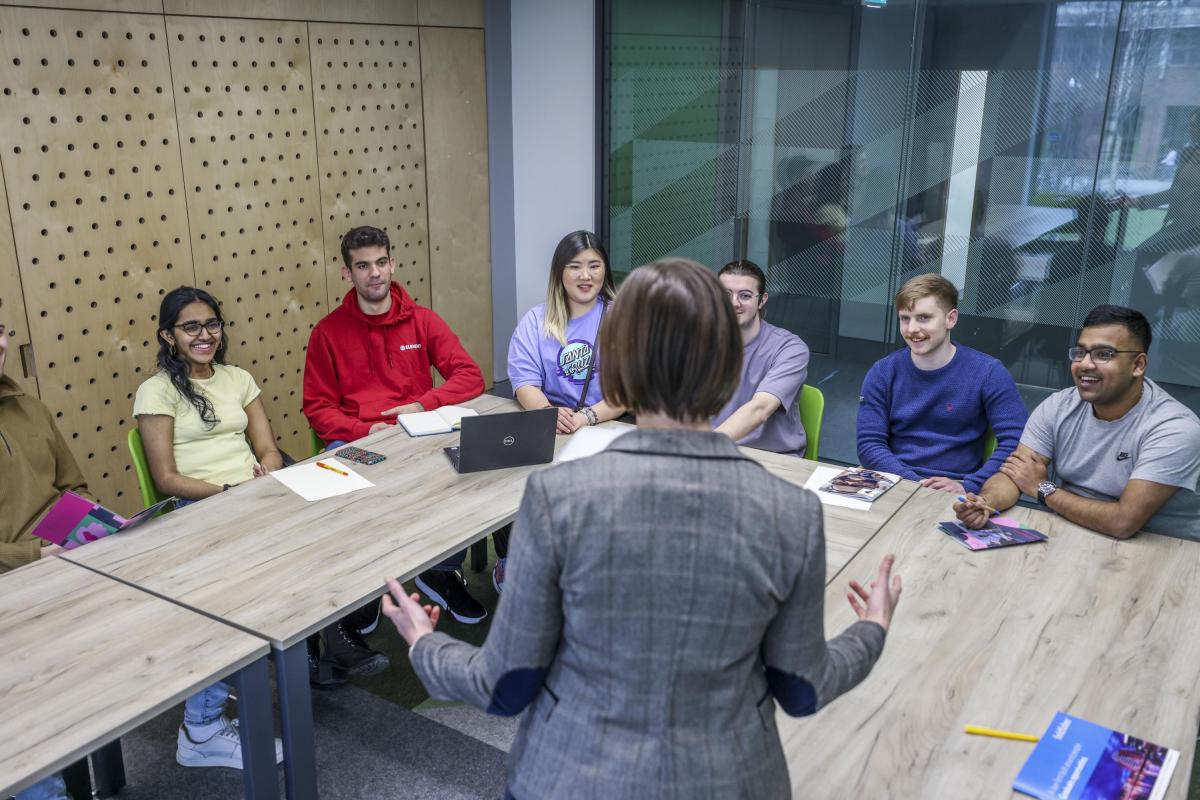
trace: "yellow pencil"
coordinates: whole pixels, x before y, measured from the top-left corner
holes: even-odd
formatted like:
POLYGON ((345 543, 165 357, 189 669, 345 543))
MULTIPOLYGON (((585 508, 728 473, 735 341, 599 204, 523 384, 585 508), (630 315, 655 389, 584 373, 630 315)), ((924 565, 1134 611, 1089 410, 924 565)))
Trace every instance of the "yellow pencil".
POLYGON ((327 464, 317 460, 316 464, 320 467, 344 476, 349 476, 349 473, 331 466, 327 464))
POLYGON ((1000 730, 972 725, 966 725, 964 729, 967 734, 977 735, 1036 743, 1040 741, 1040 737, 1033 735, 1000 730))

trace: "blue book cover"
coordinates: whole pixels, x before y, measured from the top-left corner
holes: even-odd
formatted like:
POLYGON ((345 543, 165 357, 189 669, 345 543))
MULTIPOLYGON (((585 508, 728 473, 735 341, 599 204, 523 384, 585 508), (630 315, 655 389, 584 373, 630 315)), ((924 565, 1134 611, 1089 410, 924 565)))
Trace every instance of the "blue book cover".
POLYGON ((1164 797, 1179 756, 1179 752, 1058 711, 1012 785, 1016 791, 1045 800, 1159 800, 1164 797))

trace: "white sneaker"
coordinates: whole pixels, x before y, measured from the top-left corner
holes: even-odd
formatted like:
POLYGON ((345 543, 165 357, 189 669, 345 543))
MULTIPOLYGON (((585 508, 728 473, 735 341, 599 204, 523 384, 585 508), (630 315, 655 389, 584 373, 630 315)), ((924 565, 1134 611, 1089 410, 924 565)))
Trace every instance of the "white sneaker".
MULTIPOLYGON (((185 724, 181 725, 178 732, 176 760, 178 764, 187 767, 223 767, 242 769, 243 763, 240 737, 237 721, 222 717, 220 728, 208 739, 200 743, 192 739, 185 724)), ((276 764, 282 763, 283 757, 281 739, 275 738, 276 764)))

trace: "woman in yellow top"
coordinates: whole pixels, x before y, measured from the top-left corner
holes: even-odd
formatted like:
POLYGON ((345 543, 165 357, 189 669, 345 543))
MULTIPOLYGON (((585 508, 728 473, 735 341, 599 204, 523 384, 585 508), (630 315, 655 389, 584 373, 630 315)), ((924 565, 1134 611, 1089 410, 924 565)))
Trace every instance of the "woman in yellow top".
POLYGON ((204 499, 228 487, 284 466, 256 384, 249 372, 223 362, 228 342, 223 338, 224 323, 217 301, 205 291, 191 287, 180 287, 164 296, 159 315, 157 373, 139 386, 133 406, 153 480, 160 491, 190 501, 204 499))
MULTIPOLYGON (((134 401, 134 411, 151 473, 158 489, 190 503, 210 496, 230 486, 284 466, 255 382, 247 371, 223 363, 226 347, 219 304, 210 294, 193 287, 179 287, 163 297, 158 318, 158 372, 139 386, 134 401)), ((223 713, 230 689, 220 681, 186 699, 183 723, 177 737, 177 762, 184 766, 218 766, 242 768, 239 730, 223 713)), ((276 739, 277 761, 282 761, 282 747, 276 739)))

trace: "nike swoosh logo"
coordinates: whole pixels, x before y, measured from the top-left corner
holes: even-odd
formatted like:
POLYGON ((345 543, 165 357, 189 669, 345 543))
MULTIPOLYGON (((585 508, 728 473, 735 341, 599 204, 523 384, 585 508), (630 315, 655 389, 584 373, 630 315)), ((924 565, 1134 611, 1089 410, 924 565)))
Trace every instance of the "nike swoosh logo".
POLYGON ((1115 460, 1120 461, 1128 460, 1130 456, 1128 453, 1120 453, 1115 460))

